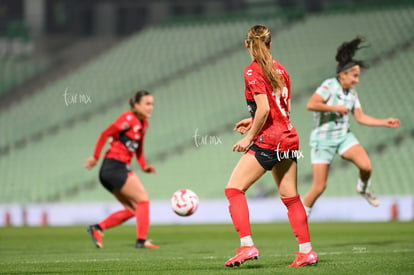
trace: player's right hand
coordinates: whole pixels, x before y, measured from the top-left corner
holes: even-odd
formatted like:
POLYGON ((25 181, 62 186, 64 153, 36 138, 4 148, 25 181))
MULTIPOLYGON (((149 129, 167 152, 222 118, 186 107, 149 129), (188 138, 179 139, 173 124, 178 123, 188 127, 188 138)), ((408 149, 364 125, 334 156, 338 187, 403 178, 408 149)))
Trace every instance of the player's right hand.
POLYGON ((336 105, 335 107, 335 111, 339 113, 341 115, 346 115, 348 112, 349 111, 347 107, 342 105, 336 105))
POLYGON ((146 166, 142 168, 143 171, 147 173, 155 173, 156 171, 155 167, 151 165, 144 165, 146 166))
POLYGON ((97 158, 96 160, 94 156, 92 156, 88 158, 83 166, 84 167, 89 170, 93 168, 97 163, 97 158))

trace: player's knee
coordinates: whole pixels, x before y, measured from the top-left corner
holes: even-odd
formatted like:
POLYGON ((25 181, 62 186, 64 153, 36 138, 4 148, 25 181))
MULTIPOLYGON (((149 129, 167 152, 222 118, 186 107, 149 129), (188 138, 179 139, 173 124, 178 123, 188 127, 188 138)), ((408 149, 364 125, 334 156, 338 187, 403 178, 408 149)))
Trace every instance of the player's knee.
POLYGON ((150 200, 150 198, 148 194, 146 193, 141 193, 143 194, 139 193, 141 194, 136 194, 132 196, 131 195, 131 199, 134 205, 138 204, 136 203, 146 202, 150 200))
POLYGON ((143 194, 142 193, 139 197, 137 202, 149 202, 150 200, 149 194, 147 193, 143 194))
POLYGON ((227 187, 224 190, 225 196, 228 198, 232 198, 230 197, 236 196, 240 194, 243 194, 244 196, 244 191, 237 188, 227 187))

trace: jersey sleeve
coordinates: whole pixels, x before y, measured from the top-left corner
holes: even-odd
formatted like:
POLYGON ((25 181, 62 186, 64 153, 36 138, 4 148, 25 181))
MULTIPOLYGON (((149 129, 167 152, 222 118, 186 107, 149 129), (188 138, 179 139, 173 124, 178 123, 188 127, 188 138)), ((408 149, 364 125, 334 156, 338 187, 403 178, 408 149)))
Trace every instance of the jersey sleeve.
POLYGON ((99 137, 96 143, 95 148, 93 155, 95 159, 99 159, 101 152, 106 142, 109 137, 114 135, 120 131, 112 124, 102 132, 99 137))
POLYGON ((147 165, 143 149, 144 144, 144 140, 145 134, 143 134, 140 139, 138 148, 136 152, 136 158, 138 163, 142 170, 143 169, 147 166, 147 165))
POLYGON ((357 93, 356 96, 354 104, 353 109, 361 108, 362 107, 359 100, 357 93))
POLYGON ((266 83, 263 78, 263 76, 256 71, 252 69, 248 69, 247 71, 246 69, 244 76, 245 80, 246 90, 253 96, 256 94, 266 94, 266 83))
POLYGON ((111 124, 115 127, 120 131, 123 131, 129 128, 131 124, 130 121, 131 121, 133 117, 132 114, 124 113, 122 114, 111 124))
POLYGON ((136 151, 136 159, 138 163, 142 170, 144 170, 147 165, 146 159, 144 153, 144 143, 147 127, 148 129, 148 123, 146 120, 142 120, 141 123, 142 129, 140 138, 138 142, 138 147, 136 151))
POLYGON ((324 83, 320 86, 319 86, 315 92, 317 94, 321 96, 325 102, 329 99, 331 93, 330 90, 329 86, 325 83, 324 83))
POLYGON ((95 159, 99 159, 99 157, 104 146, 108 138, 128 128, 129 128, 128 119, 128 114, 124 113, 123 113, 110 125, 101 133, 96 143, 94 153, 93 155, 95 159))

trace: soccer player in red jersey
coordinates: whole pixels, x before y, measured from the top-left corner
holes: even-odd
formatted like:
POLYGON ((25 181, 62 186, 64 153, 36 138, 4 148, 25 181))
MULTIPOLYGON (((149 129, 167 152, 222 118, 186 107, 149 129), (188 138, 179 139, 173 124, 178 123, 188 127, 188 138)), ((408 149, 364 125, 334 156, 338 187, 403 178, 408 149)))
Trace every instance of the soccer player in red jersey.
POLYGON ((299 140, 296 130, 289 121, 290 103, 290 82, 288 73, 282 65, 273 59, 270 52, 271 42, 271 34, 268 28, 257 24, 248 30, 245 46, 249 51, 253 62, 244 70, 245 88, 245 95, 249 111, 252 118, 243 120, 236 124, 235 130, 243 134, 247 132, 246 136, 236 143, 233 147, 233 151, 245 152, 234 169, 224 191, 229 203, 229 210, 234 226, 240 237, 240 245, 235 256, 228 260, 225 265, 229 267, 240 266, 244 261, 258 258, 259 252, 254 243, 251 234, 249 211, 245 193, 266 171, 271 171, 281 198, 288 211, 288 218, 294 234, 299 244, 299 252, 290 267, 313 265, 317 263, 318 258, 311 245, 306 214, 297 190, 297 155, 299 147, 299 140))
POLYGON ((136 248, 160 248, 147 240, 147 235, 149 228, 149 196, 142 182, 129 166, 132 158, 135 155, 140 167, 144 172, 151 173, 155 173, 155 168, 147 164, 145 158, 143 150, 145 132, 148 126, 147 118, 151 116, 153 109, 154 98, 148 91, 142 90, 137 92, 130 98, 129 103, 132 110, 124 112, 107 128, 101 133, 95 147, 94 154, 88 158, 83 167, 91 169, 96 165, 102 150, 108 138, 112 136, 112 141, 110 147, 107 151, 99 173, 99 178, 101 183, 124 207, 124 209, 113 213, 97 224, 90 225, 87 230, 91 237, 95 245, 99 248, 103 248, 102 235, 104 230, 121 224, 132 217, 136 217, 136 248))

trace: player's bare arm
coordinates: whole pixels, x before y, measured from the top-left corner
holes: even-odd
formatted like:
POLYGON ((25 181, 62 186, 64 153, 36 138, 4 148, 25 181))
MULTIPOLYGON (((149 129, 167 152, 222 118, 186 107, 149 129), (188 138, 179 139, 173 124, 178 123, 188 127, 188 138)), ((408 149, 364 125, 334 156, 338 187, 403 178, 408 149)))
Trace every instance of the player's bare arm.
POLYGON ((255 118, 253 122, 250 130, 247 135, 233 146, 233 151, 241 152, 245 152, 255 137, 259 132, 263 126, 268 116, 270 109, 266 94, 254 94, 254 98, 257 105, 257 109, 255 114, 255 118))
POLYGON ((319 112, 337 112, 342 115, 348 114, 348 110, 345 106, 341 105, 329 105, 325 103, 323 97, 318 94, 314 93, 310 99, 309 100, 306 106, 307 110, 319 112))
POLYGON ((378 126, 394 128, 399 127, 401 123, 399 119, 393 118, 380 119, 378 118, 372 117, 364 113, 362 108, 357 108, 352 111, 355 120, 359 123, 368 126, 378 126))

